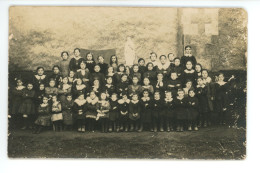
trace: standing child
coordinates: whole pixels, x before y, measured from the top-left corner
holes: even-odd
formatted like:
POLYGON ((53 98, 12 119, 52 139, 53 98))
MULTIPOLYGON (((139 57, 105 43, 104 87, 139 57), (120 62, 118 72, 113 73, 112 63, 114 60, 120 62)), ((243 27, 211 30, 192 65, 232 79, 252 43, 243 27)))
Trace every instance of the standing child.
POLYGON ((138 84, 138 80, 139 81, 137 76, 133 76, 132 83, 132 85, 129 85, 128 88, 128 93, 131 98, 134 93, 135 93, 139 96, 141 95, 142 91, 142 86, 138 84))
POLYGON ((62 107, 62 112, 63 118, 64 130, 72 130, 72 127, 74 122, 73 117, 72 110, 74 103, 73 99, 72 101, 72 97, 71 93, 67 93, 66 96, 65 100, 62 103, 61 101, 62 107))
POLYGON ((126 74, 122 74, 121 78, 121 82, 117 84, 116 90, 119 96, 122 96, 122 93, 126 93, 127 95, 128 91, 128 86, 129 84, 127 79, 127 75, 126 74))
POLYGON ((58 89, 59 88, 55 87, 55 80, 54 79, 50 79, 49 86, 50 87, 46 87, 45 90, 45 94, 47 94, 50 99, 52 96, 53 95, 57 95, 58 93, 58 89))
POLYGON ((137 93, 133 93, 132 95, 132 99, 129 104, 129 115, 130 123, 130 127, 129 131, 131 132, 134 131, 134 128, 137 132, 140 127, 140 120, 141 106, 138 99, 138 95, 137 93))
POLYGON ((69 59, 68 61, 69 55, 67 51, 63 51, 61 54, 61 56, 62 60, 61 60, 59 65, 61 70, 62 77, 68 76, 69 72, 69 59))
POLYGON ((153 86, 155 84, 157 75, 155 71, 154 72, 154 68, 153 63, 149 62, 147 65, 147 69, 143 76, 143 79, 147 77, 147 79, 148 77, 150 81, 153 86))
POLYGON ((91 82, 93 82, 95 80, 99 80, 99 81, 102 86, 105 85, 105 75, 99 71, 101 70, 99 65, 98 64, 94 66, 94 72, 92 72, 91 77, 91 82))
POLYGON ((82 61, 80 64, 80 69, 78 69, 75 75, 76 78, 80 78, 82 81, 84 85, 89 86, 90 80, 91 75, 89 71, 86 67, 86 62, 82 61))
POLYGON ((73 85, 74 85, 75 79, 76 79, 75 74, 75 72, 74 71, 70 71, 69 73, 68 80, 68 84, 73 85))
POLYGON ((74 87, 72 89, 72 93, 73 99, 76 99, 79 95, 80 94, 84 94, 85 96, 86 90, 86 85, 84 84, 82 84, 82 80, 79 78, 77 79, 76 80, 76 85, 74 85, 74 87))
POLYGON ((131 72, 129 77, 132 83, 133 77, 134 76, 136 76, 138 79, 138 81, 141 81, 141 77, 142 77, 141 73, 139 72, 139 68, 138 64, 134 64, 132 68, 133 69, 132 72, 131 72))
MULTIPOLYGON (((99 80, 97 79, 96 78, 93 82, 93 86, 89 89, 92 89, 90 91, 94 91, 97 96, 101 94, 101 92, 105 91, 104 90, 104 87, 101 85, 99 80)), ((89 94, 89 90, 88 92, 87 90, 87 96, 89 94)))
POLYGON ((150 85, 150 81, 148 77, 145 77, 143 82, 144 84, 142 87, 143 90, 147 90, 150 94, 153 94, 154 93, 154 89, 152 85, 150 85))
POLYGON ((118 67, 117 71, 114 76, 115 78, 115 83, 119 83, 121 81, 121 77, 124 73, 125 74, 126 69, 124 65, 122 64, 121 63, 118 67))
MULTIPOLYGON (((192 50, 191 46, 187 45, 186 47, 185 45, 185 51, 184 56, 182 56, 181 60, 181 64, 184 68, 185 67, 187 62, 190 61, 192 64, 193 65, 197 64, 196 58, 192 55, 192 50)), ((194 68, 193 66, 192 68, 194 68)))
POLYGON ((58 92, 59 94, 59 99, 62 104, 66 99, 66 95, 71 93, 71 86, 72 85, 68 84, 68 77, 64 77, 62 80, 62 84, 61 82, 58 92))
POLYGON ((79 48, 75 48, 74 51, 74 57, 72 57, 72 59, 70 61, 69 66, 69 70, 72 71, 76 72, 79 68, 80 70, 80 63, 85 60, 80 56, 80 50, 79 48))
POLYGON ((187 98, 188 106, 187 104, 188 110, 188 114, 187 118, 188 122, 188 130, 191 131, 193 127, 196 132, 198 129, 197 124, 198 124, 197 120, 199 115, 199 101, 197 97, 195 97, 195 91, 194 89, 190 89, 189 92, 189 97, 187 98))
MULTIPOLYGON (((173 124, 175 120, 175 118, 173 110, 173 100, 172 95, 170 91, 166 91, 165 94, 165 98, 163 102, 163 111, 164 117, 163 121, 166 127, 166 131, 169 132, 172 130, 173 130, 173 124)), ((160 130, 161 131, 163 131, 162 127, 160 130)))
POLYGON ((118 68, 118 59, 116 55, 112 55, 110 58, 110 64, 109 62, 110 67, 113 67, 114 72, 116 72, 118 68))
POLYGON ((75 99, 73 107, 73 110, 76 121, 77 126, 78 130, 78 132, 85 132, 85 122, 86 116, 85 118, 86 100, 84 99, 84 95, 83 93, 79 93, 77 98, 75 99))
POLYGON ((183 80, 183 86, 188 80, 192 81, 193 84, 195 84, 197 76, 195 71, 196 70, 192 69, 192 65, 191 61, 188 61, 186 64, 186 68, 183 73, 183 78, 182 76, 183 80))
POLYGON ((108 67, 107 71, 107 75, 105 76, 110 77, 114 78, 114 73, 115 75, 113 67, 108 67))
POLYGON ((159 73, 161 73, 166 77, 168 77, 168 71, 170 64, 170 63, 165 55, 161 55, 159 59, 160 59, 160 61, 157 66, 157 73, 161 72, 159 73))
POLYGON ((128 129, 129 124, 128 126, 129 112, 129 105, 130 101, 127 97, 127 93, 126 92, 122 92, 122 98, 118 100, 119 108, 119 117, 120 131, 121 131, 125 130, 127 133, 128 129))
POLYGON ((86 100, 87 101, 86 106, 86 116, 87 130, 91 132, 94 132, 95 128, 96 121, 97 115, 97 104, 99 100, 94 91, 91 91, 89 95, 86 100))
POLYGON ((169 70, 168 74, 171 74, 172 72, 176 72, 179 79, 180 80, 182 80, 183 66, 180 65, 180 58, 176 57, 175 59, 174 57, 174 65, 171 65, 169 69, 168 67, 168 72, 169 70))
POLYGON ((149 94, 150 94, 148 90, 144 90, 143 93, 143 97, 141 99, 141 104, 140 102, 142 110, 141 113, 141 123, 140 127, 139 132, 142 132, 143 130, 143 128, 148 129, 151 131, 153 131, 153 129, 151 125, 151 120, 152 122, 151 115, 151 99, 149 94))
POLYGON ((111 76, 107 77, 106 81, 105 90, 105 91, 107 95, 107 97, 111 97, 111 94, 115 92, 115 86, 113 84, 113 79, 111 76))
POLYGON ((55 81, 55 87, 59 87, 57 86, 61 83, 59 82, 62 82, 62 75, 60 73, 60 67, 58 65, 54 65, 52 69, 53 73, 50 77, 50 79, 54 79, 55 81))
POLYGON ((107 101, 107 96, 105 92, 101 92, 100 97, 100 101, 98 101, 97 106, 97 120, 99 120, 100 118, 101 124, 101 132, 103 133, 107 133, 108 131, 109 122, 108 119, 109 121, 109 116, 110 104, 108 100, 107 101))
POLYGON ((150 62, 153 64, 154 70, 156 69, 158 64, 157 55, 155 52, 151 52, 153 53, 150 53, 150 62))
POLYGON ((42 84, 47 85, 48 81, 48 79, 46 75, 44 73, 44 68, 40 66, 41 67, 37 67, 36 72, 37 70, 37 74, 33 76, 32 83, 34 87, 36 90, 36 92, 39 88, 40 84, 42 84))
POLYGON ((169 53, 168 56, 169 61, 170 65, 169 68, 173 68, 174 66, 174 54, 173 53, 169 53))
POLYGON ((89 52, 88 54, 87 52, 85 63, 86 61, 86 66, 90 73, 93 73, 94 71, 95 64, 96 64, 93 57, 93 54, 89 52))
POLYGON ((22 97, 23 99, 18 112, 22 114, 23 120, 23 125, 22 130, 28 129, 27 128, 32 126, 32 122, 34 121, 35 111, 35 102, 34 104, 35 91, 33 89, 33 85, 32 83, 28 83, 27 86, 27 88, 23 90, 22 97))
POLYGON ((195 66, 196 76, 197 78, 202 77, 202 65, 199 63, 198 62, 195 66))
POLYGON ((42 103, 38 106, 37 111, 38 109, 37 113, 38 111, 38 117, 35 122, 35 128, 33 132, 34 133, 39 134, 42 130, 45 127, 49 127, 51 125, 51 121, 50 108, 48 102, 48 97, 46 94, 42 99, 42 103))
POLYGON ((185 98, 186 97, 188 97, 188 94, 190 93, 188 93, 191 88, 193 88, 192 85, 193 84, 192 81, 188 80, 187 81, 185 85, 187 87, 183 88, 185 98))
POLYGON ((112 93, 111 96, 110 104, 109 121, 109 132, 112 132, 113 130, 117 132, 119 132, 119 125, 118 121, 119 115, 119 108, 117 95, 116 93, 112 93))
POLYGON ((139 81, 143 81, 144 74, 146 71, 145 60, 142 58, 141 58, 139 59, 138 60, 139 71, 141 74, 141 80, 139 81))
POLYGON ((154 99, 152 101, 151 105, 152 117, 153 131, 156 132, 159 127, 161 132, 163 132, 164 131, 163 126, 163 113, 162 115, 163 105, 161 99, 160 93, 159 91, 155 91, 154 95, 154 99))
POLYGON ((39 89, 35 91, 35 104, 37 108, 40 104, 41 104, 43 100, 43 96, 45 95, 45 85, 44 84, 40 84, 39 89))
POLYGON ((98 59, 98 64, 100 67, 100 71, 104 76, 107 75, 108 65, 108 64, 104 62, 104 57, 100 55, 99 57, 98 55, 97 61, 98 59))
POLYGON ((177 72, 173 72, 173 70, 170 75, 170 79, 168 81, 166 85, 168 91, 171 91, 172 93, 173 98, 175 98, 177 95, 178 89, 182 88, 181 87, 181 82, 178 78, 177 72))
POLYGON ((52 115, 51 116, 51 120, 53 123, 53 131, 62 131, 62 120, 63 122, 62 110, 61 103, 58 101, 57 96, 58 95, 53 95, 52 98, 52 106, 51 111, 52 115))
POLYGON ((164 97, 164 94, 166 86, 164 79, 164 77, 163 73, 159 72, 157 75, 157 80, 154 87, 156 89, 154 90, 160 91, 161 96, 164 97))

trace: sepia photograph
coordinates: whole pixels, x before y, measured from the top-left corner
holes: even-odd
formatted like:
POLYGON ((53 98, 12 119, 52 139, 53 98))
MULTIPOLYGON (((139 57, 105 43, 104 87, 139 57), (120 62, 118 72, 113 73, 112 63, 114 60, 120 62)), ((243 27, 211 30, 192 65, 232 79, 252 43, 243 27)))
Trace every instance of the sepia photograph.
POLYGON ((46 6, 9 6, 8 67, 8 157, 12 159, 17 158, 32 158, 36 159, 49 158, 113 159, 223 160, 242 160, 246 159, 247 139, 246 135, 247 123, 247 84, 248 12, 241 8, 200 8, 154 7, 46 6))

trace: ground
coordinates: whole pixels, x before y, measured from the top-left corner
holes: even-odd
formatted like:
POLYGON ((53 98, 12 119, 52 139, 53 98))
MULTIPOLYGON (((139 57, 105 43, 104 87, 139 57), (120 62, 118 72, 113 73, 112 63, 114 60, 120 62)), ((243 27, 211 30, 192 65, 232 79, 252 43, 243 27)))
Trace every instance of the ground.
POLYGON ((245 129, 237 129, 220 126, 215 127, 203 128, 199 131, 185 132, 160 132, 156 133, 150 132, 107 133, 106 134, 98 132, 90 133, 80 133, 68 131, 60 132, 45 131, 42 133, 37 135, 27 131, 15 130, 10 133, 8 140, 8 156, 11 158, 137 158, 141 159, 145 158, 174 159, 244 159, 246 154, 245 129))

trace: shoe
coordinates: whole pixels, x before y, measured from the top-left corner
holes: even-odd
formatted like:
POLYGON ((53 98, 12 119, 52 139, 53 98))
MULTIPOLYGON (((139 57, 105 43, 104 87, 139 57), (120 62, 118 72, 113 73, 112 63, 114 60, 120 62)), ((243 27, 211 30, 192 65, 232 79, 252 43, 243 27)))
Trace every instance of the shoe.
POLYGON ((160 132, 164 132, 164 130, 162 126, 160 129, 160 132))
POLYGON ((154 127, 154 132, 157 132, 157 127, 154 127))
POLYGON ((81 132, 83 130, 79 127, 78 126, 78 131, 81 132))
POLYGON ((81 132, 85 132, 85 128, 81 128, 81 132))
POLYGON ((168 126, 167 128, 167 132, 170 132, 170 128, 168 126))
POLYGON ((206 127, 207 127, 207 123, 205 122, 203 126, 206 127))
POLYGON ((177 126, 176 131, 179 132, 180 132, 180 126, 177 126))
POLYGON ((132 123, 129 131, 132 132, 134 131, 134 125, 132 123))
POLYGON ((198 131, 198 127, 194 127, 194 130, 197 131, 198 131))
POLYGON ((107 131, 112 132, 113 131, 111 126, 110 128, 109 126, 109 130, 107 131))
POLYGON ((124 127, 122 126, 120 126, 120 131, 123 131, 124 129, 124 127))
POLYGON ((125 127, 125 132, 128 132, 128 127, 125 127))
POLYGON ((154 129, 152 128, 150 128, 150 132, 154 132, 154 129))
POLYGON ((183 127, 181 126, 180 128, 180 132, 183 132, 183 127))
POLYGON ((120 130, 120 128, 118 126, 116 129, 116 132, 119 132, 120 130))
POLYGON ((188 128, 188 131, 192 131, 192 127, 190 125, 188 128))
POLYGON ((20 129, 22 130, 26 130, 27 128, 28 127, 24 126, 20 129))

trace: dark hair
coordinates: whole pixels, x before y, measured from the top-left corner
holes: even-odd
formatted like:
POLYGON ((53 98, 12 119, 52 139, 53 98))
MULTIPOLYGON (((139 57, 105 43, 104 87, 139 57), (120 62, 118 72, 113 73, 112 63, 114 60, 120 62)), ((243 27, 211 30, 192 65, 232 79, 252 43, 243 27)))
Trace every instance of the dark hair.
POLYGON ((72 94, 70 93, 68 93, 64 96, 69 97, 67 96, 72 96, 72 94))
POLYGON ((208 73, 210 72, 206 69, 202 69, 201 72, 206 71, 208 73))
POLYGON ((77 49, 80 53, 80 49, 79 48, 75 48, 74 50, 74 54, 77 49))
MULTIPOLYGON (((154 67, 153 63, 152 62, 148 62, 146 66, 146 71, 148 71, 148 68, 149 64, 152 64, 153 68, 155 68, 154 67)), ((153 69, 152 69, 152 70, 153 70, 153 69)))
POLYGON ((190 91, 194 91, 195 94, 195 90, 192 86, 188 91, 189 94, 190 91))
POLYGON ((124 67, 124 71, 123 72, 127 71, 126 70, 126 68, 123 64, 119 64, 121 65, 118 65, 117 70, 119 72, 120 67, 124 67))
POLYGON ((202 77, 198 77, 196 81, 200 80, 199 79, 203 80, 203 78, 202 77))
POLYGON ((169 59, 169 55, 172 55, 170 54, 175 55, 173 53, 169 53, 168 56, 169 59))
POLYGON ((38 67, 37 67, 36 71, 38 72, 39 69, 43 69, 44 71, 44 67, 40 66, 38 67))
POLYGON ((157 58, 157 54, 155 52, 151 52, 150 54, 150 59, 151 57, 151 55, 154 54, 155 54, 157 58))
POLYGON ((158 93, 160 96, 161 94, 160 90, 155 90, 154 94, 155 96, 155 93, 158 93))
POLYGON ((60 71, 60 67, 58 65, 54 65, 52 69, 53 72, 54 68, 56 68, 57 67, 60 71))
POLYGON ((144 58, 139 58, 138 60, 138 64, 140 61, 144 61, 145 62, 144 58))
POLYGON ((112 76, 108 76, 107 75, 106 80, 110 78, 111 78, 113 82, 113 77, 112 76))
POLYGON ((127 76, 128 75, 124 73, 119 77, 122 78, 123 76, 127 76))
POLYGON ((197 65, 201 67, 201 73, 202 71, 202 65, 199 63, 198 62, 195 66, 197 65))
POLYGON ((138 64, 133 64, 132 68, 136 66, 139 67, 138 64))
POLYGON ((162 55, 159 57, 160 61, 162 57, 165 57, 166 59, 168 58, 164 55, 162 55))
POLYGON ((178 57, 177 57, 173 59, 175 60, 174 61, 178 59, 178 60, 182 60, 178 57))
POLYGON ((104 57, 101 55, 100 54, 97 58, 98 61, 101 56, 104 60, 104 57))
POLYGON ((136 75, 135 75, 131 78, 134 79, 132 78, 137 78, 139 82, 138 76, 136 75))
POLYGON ((86 55, 86 59, 89 54, 92 56, 92 61, 94 61, 94 57, 92 53, 90 52, 89 51, 86 55))
POLYGON ((66 51, 62 51, 64 52, 61 52, 61 58, 65 52, 66 53, 68 57, 69 55, 70 54, 66 51))
POLYGON ((110 64, 111 66, 113 62, 112 61, 112 57, 116 56, 114 57, 116 57, 116 62, 115 62, 118 66, 118 57, 115 55, 112 55, 110 58, 110 64))
POLYGON ((193 48, 189 45, 188 45, 186 46, 185 47, 185 51, 187 48, 191 48, 189 49, 193 48))
POLYGON ((221 71, 218 75, 218 76, 221 75, 224 77, 225 77, 224 73, 222 72, 221 71))
POLYGON ((160 75, 159 74, 163 75, 163 73, 162 72, 158 72, 156 76, 160 75))

